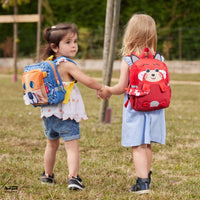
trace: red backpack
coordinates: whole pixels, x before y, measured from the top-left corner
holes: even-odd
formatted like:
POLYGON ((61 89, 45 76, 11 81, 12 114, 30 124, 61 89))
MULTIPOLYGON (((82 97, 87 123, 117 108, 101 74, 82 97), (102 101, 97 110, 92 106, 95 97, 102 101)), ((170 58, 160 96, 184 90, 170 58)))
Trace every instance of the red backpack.
POLYGON ((133 64, 132 64, 130 72, 129 81, 129 85, 127 89, 128 99, 125 105, 126 108, 130 100, 131 105, 134 110, 141 111, 151 111, 169 107, 171 96, 171 89, 169 83, 169 75, 168 70, 166 64, 162 60, 162 56, 158 53, 154 56, 148 48, 145 48, 139 57, 138 57, 133 54, 130 55, 133 64), (148 55, 146 58, 146 53, 148 55))

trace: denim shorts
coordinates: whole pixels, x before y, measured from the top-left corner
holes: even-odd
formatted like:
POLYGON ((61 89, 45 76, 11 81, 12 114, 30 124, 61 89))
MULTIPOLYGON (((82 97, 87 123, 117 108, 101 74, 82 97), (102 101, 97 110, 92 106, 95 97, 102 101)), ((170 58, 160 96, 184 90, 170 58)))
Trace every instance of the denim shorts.
POLYGON ((46 118, 45 116, 43 119, 43 123, 45 136, 50 140, 56 140, 60 138, 61 136, 64 141, 68 141, 78 139, 80 138, 79 123, 78 123, 74 120, 69 119, 65 120, 60 119, 54 116, 53 116, 46 118))

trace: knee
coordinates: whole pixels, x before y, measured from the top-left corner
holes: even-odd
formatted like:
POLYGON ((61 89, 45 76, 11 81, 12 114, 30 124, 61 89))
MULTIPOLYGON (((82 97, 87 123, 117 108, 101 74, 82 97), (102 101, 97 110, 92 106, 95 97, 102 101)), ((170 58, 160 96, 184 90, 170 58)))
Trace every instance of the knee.
POLYGON ((142 145, 132 147, 133 151, 134 150, 146 149, 147 148, 147 144, 140 144, 142 145))
POLYGON ((59 140, 54 140, 56 141, 52 140, 48 140, 47 143, 47 147, 52 149, 57 150, 59 146, 59 140))
POLYGON ((133 153, 137 153, 146 151, 147 149, 147 144, 143 144, 138 146, 132 147, 132 149, 133 153))

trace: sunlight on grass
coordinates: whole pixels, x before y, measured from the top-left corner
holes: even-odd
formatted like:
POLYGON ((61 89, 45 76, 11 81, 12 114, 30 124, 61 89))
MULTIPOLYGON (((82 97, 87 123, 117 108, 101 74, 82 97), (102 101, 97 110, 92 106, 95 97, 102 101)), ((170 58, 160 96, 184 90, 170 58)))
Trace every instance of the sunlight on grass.
MULTIPOLYGON (((0 76, 0 161, 1 165, 0 170, 0 199, 85 199, 89 200, 98 199, 106 200, 119 199, 151 199, 155 200, 166 199, 200 199, 199 189, 200 187, 199 179, 200 175, 200 125, 199 121, 200 117, 200 85, 178 84, 172 84, 172 99, 170 107, 165 111, 166 115, 167 134, 166 145, 153 144, 153 151, 154 155, 152 169, 153 173, 151 187, 152 191, 149 195, 139 196, 133 194, 129 192, 130 187, 134 184, 136 178, 130 148, 125 148, 121 146, 121 128, 123 96, 114 96, 109 100, 109 105, 112 109, 112 124, 101 124, 98 120, 101 101, 96 98, 96 91, 91 90, 78 83, 84 101, 89 120, 80 123, 81 134, 80 145, 80 174, 86 186, 86 190, 79 192, 72 192, 67 190, 67 174, 68 176, 66 155, 62 139, 57 155, 54 173, 56 183, 53 187, 41 185, 40 180, 40 176, 43 170, 43 158, 46 142, 40 117, 40 109, 25 105, 22 98, 22 91, 20 79, 16 84, 12 82, 11 76, 0 76), (6 191, 4 186, 18 186, 18 190, 13 192, 6 191)), ((185 81, 200 81, 199 74, 189 75, 183 74, 171 74, 172 80, 185 81)), ((101 77, 101 72, 97 71, 87 71, 86 73, 94 77, 101 77)), ((119 71, 115 71, 112 77, 119 78, 119 71)))

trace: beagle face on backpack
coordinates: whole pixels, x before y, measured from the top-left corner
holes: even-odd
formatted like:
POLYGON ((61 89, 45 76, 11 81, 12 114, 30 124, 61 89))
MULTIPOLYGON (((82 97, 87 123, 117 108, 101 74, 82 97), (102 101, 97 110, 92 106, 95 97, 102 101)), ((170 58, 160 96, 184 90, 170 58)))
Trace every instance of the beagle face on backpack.
POLYGON ((46 102, 48 102, 48 99, 45 88, 43 78, 46 75, 40 70, 33 70, 31 73, 29 72, 24 73, 22 77, 22 82, 24 93, 24 97, 25 103, 26 105, 33 104, 38 104, 46 102))

